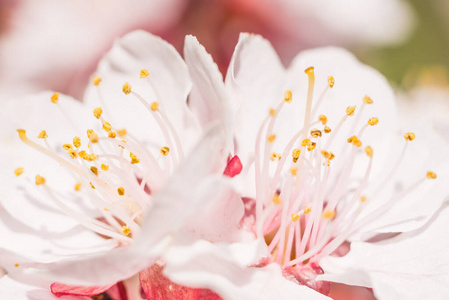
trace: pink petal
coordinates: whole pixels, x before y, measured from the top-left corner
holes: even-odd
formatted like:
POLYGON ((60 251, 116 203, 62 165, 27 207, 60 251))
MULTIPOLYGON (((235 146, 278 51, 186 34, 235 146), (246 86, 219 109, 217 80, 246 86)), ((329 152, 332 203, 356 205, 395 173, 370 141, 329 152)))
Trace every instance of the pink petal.
POLYGON ((255 222, 256 218, 255 213, 256 200, 252 198, 247 198, 245 197, 241 199, 244 203, 245 212, 239 224, 242 229, 248 232, 251 232, 255 234, 256 230, 255 229, 255 222))
POLYGON ((51 286, 51 291, 54 295, 58 297, 66 295, 87 296, 94 296, 100 294, 104 292, 116 284, 112 284, 103 286, 94 286, 90 287, 82 286, 67 285, 62 283, 54 282, 51 286))
POLYGON ((161 263, 157 263, 139 274, 141 285, 145 293, 147 299, 160 300, 179 300, 177 299, 192 300, 200 299, 203 300, 221 300, 222 298, 210 290, 208 289, 191 288, 174 283, 161 273, 164 267, 161 263))
POLYGON ((234 156, 228 163, 223 174, 226 176, 231 177, 231 178, 239 174, 242 170, 242 164, 238 156, 234 156))
POLYGON ((325 295, 329 295, 330 291, 330 283, 326 281, 322 281, 316 280, 316 276, 323 274, 324 272, 321 267, 317 265, 312 263, 304 266, 283 267, 283 273, 284 277, 300 285, 304 285, 317 291, 325 295))
POLYGON ((346 285, 338 283, 331 283, 331 290, 330 297, 335 300, 376 300, 372 290, 365 287, 346 285))
POLYGON ((124 285, 122 282, 118 282, 118 283, 114 285, 109 289, 107 291, 108 297, 109 295, 112 299, 119 300, 128 300, 128 299, 125 286, 124 285))

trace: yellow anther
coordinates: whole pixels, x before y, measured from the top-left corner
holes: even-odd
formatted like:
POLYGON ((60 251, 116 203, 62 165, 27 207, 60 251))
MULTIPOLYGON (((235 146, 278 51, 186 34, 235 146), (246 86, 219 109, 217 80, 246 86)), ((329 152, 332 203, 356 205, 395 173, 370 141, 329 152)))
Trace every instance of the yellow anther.
POLYGON ((270 107, 269 112, 270 116, 275 116, 277 112, 275 109, 271 108, 270 107))
POLYGON ((311 212, 311 208, 309 206, 305 206, 303 210, 305 215, 309 214, 311 212))
POLYGON ((297 172, 297 168, 296 167, 292 167, 290 170, 290 173, 294 176, 296 176, 297 172))
POLYGON ((272 200, 274 204, 278 205, 280 204, 280 200, 279 193, 275 193, 273 196, 272 200))
POLYGON ((349 106, 348 108, 347 106, 346 113, 349 117, 350 116, 354 115, 354 114, 356 107, 357 106, 349 106))
POLYGON ((115 138, 117 134, 115 132, 111 131, 108 133, 108 137, 111 138, 115 138))
POLYGON ((75 191, 80 191, 82 186, 82 184, 81 183, 77 183, 74 187, 75 191))
POLYGON ((91 129, 90 129, 88 130, 87 131, 87 135, 91 143, 97 143, 99 140, 99 138, 97 134, 91 129))
POLYGON ((140 162, 140 159, 135 155, 131 152, 130 154, 131 160, 131 164, 136 164, 140 162))
POLYGON ((16 176, 20 176, 24 171, 24 168, 23 167, 19 167, 15 169, 14 172, 16 176))
POLYGON ((373 157, 373 150, 371 146, 367 146, 366 148, 365 146, 365 151, 367 155, 367 156, 372 157, 373 157))
POLYGON ((119 129, 118 131, 117 129, 117 134, 121 137, 126 136, 127 132, 126 129, 119 129))
POLYGON ((329 159, 330 157, 330 153, 324 150, 322 150, 321 153, 324 157, 324 158, 329 159))
POLYGON ((101 107, 98 107, 93 110, 93 114, 95 117, 95 118, 99 119, 101 117, 102 113, 103 112, 101 107))
POLYGON ((59 93, 55 92, 51 97, 51 102, 56 103, 58 103, 59 97, 59 93))
POLYGON ((150 107, 152 111, 157 111, 159 107, 159 103, 158 102, 155 102, 151 103, 150 107))
POLYGON ((330 161, 334 159, 335 157, 335 155, 331 152, 327 152, 329 151, 322 150, 321 153, 322 154, 324 158, 328 160, 327 164, 328 166, 330 165, 330 161))
POLYGON ((279 160, 281 159, 281 155, 279 153, 273 152, 271 155, 270 159, 271 161, 275 161, 276 159, 279 160))
POLYGON ((97 158, 98 157, 94 154, 87 154, 86 151, 82 150, 84 151, 80 151, 78 154, 80 157, 87 161, 95 161, 97 158))
POLYGON ((130 234, 131 234, 131 229, 129 227, 125 226, 123 226, 122 229, 122 233, 127 236, 130 234))
POLYGON ((288 103, 292 101, 292 92, 290 90, 286 90, 288 91, 285 91, 284 96, 284 101, 288 103))
POLYGON ((362 146, 362 142, 358 139, 358 137, 354 135, 355 136, 350 137, 347 141, 349 142, 347 143, 352 143, 354 145, 358 147, 361 147, 362 146))
POLYGON ((92 81, 95 86, 99 86, 99 85, 102 80, 102 78, 98 76, 94 76, 92 79, 92 81))
POLYGON ((18 134, 20 138, 23 142, 27 141, 28 139, 26 135, 26 130, 21 129, 17 129, 18 134))
POLYGON ((87 152, 83 150, 82 152, 81 150, 78 154, 81 158, 85 159, 85 157, 89 154, 85 153, 87 152))
POLYGON ((160 153, 165 156, 166 156, 168 155, 170 150, 169 147, 164 146, 164 148, 163 146, 160 150, 160 153))
POLYGON ((355 136, 350 136, 352 137, 348 138, 347 142, 350 143, 354 143, 354 140, 355 142, 358 138, 355 136))
POLYGON ((415 134, 411 132, 408 132, 404 134, 404 138, 409 141, 410 141, 414 140, 416 136, 415 135, 415 134))
POLYGON ((325 158, 329 160, 333 160, 335 157, 335 155, 331 152, 327 152, 329 151, 322 150, 321 153, 324 157, 325 158))
POLYGON ((45 130, 43 130, 39 133, 38 137, 39 139, 43 139, 48 138, 48 136, 45 130))
POLYGON ((149 76, 149 74, 148 70, 144 69, 143 68, 140 72, 140 78, 145 78, 149 76))
POLYGON ((69 151, 67 150, 73 149, 72 145, 70 144, 64 144, 63 147, 64 150, 69 151))
POLYGON ((377 117, 373 117, 369 119, 368 122, 369 125, 373 126, 377 124, 378 124, 379 121, 377 117))
POLYGON ((41 185, 45 184, 46 181, 45 178, 39 175, 36 175, 35 180, 35 184, 37 185, 41 185))
POLYGON ((331 128, 330 128, 327 126, 324 127, 324 132, 326 133, 330 133, 331 132, 331 128))
POLYGON ((17 263, 16 262, 15 267, 19 267, 19 264, 17 263))
POLYGON ((119 195, 119 196, 123 196, 125 193, 125 191, 123 187, 119 187, 117 190, 117 191, 119 195))
POLYGON ((334 86, 335 82, 334 77, 332 76, 328 76, 328 84, 329 88, 332 88, 334 86))
POLYGON ((74 137, 73 140, 73 145, 77 148, 79 148, 81 145, 81 141, 80 137, 74 137))
POLYGON ((95 186, 91 183, 93 182, 89 182, 92 189, 95 189, 95 186))
POLYGON ((435 173, 436 172, 428 171, 426 175, 427 178, 431 179, 435 179, 437 178, 437 174, 435 173))
POLYGON ((362 203, 366 201, 367 197, 366 196, 362 196, 361 195, 360 200, 362 203))
POLYGON ((97 177, 98 175, 98 168, 94 166, 91 166, 90 168, 91 172, 95 174, 97 177))
POLYGON ((112 128, 111 124, 108 122, 103 122, 103 128, 106 132, 110 132, 112 128))
POLYGON ((293 222, 298 221, 300 218, 301 217, 297 214, 292 214, 291 217, 293 222))
POLYGON ((311 136, 315 138, 321 137, 322 136, 322 132, 319 130, 315 128, 316 129, 312 129, 310 132, 311 136))
POLYGON ((326 210, 328 211, 324 211, 322 215, 324 217, 322 218, 329 219, 333 219, 335 216, 335 211, 331 210, 326 210))
POLYGON ((373 104, 373 101, 369 96, 365 95, 363 99, 363 102, 366 104, 373 104))
POLYGON ((314 72, 314 67, 312 66, 310 67, 307 68, 307 70, 306 68, 304 72, 309 75, 310 74, 314 72))
POLYGON ((276 138, 276 135, 274 134, 269 135, 267 138, 267 140, 269 143, 273 143, 276 138))
POLYGON ((303 147, 311 145, 312 143, 310 139, 305 139, 301 142, 301 146, 303 146, 303 147))
POLYGON ((127 95, 131 93, 131 88, 132 88, 130 84, 127 82, 123 85, 122 89, 123 93, 127 95))
POLYGON ((297 148, 295 148, 292 152, 293 162, 296 163, 301 153, 301 150, 297 148))
POLYGON ((109 167, 108 165, 102 164, 101 165, 101 169, 105 171, 108 171, 109 167))
POLYGON ((319 115, 318 120, 324 125, 328 124, 327 123, 327 117, 324 115, 319 115))
POLYGON ((69 148, 68 153, 72 159, 75 159, 77 157, 77 153, 74 149, 70 149, 69 148))
POLYGON ((307 146, 307 150, 310 151, 314 150, 316 148, 316 144, 317 143, 313 142, 311 144, 307 146))

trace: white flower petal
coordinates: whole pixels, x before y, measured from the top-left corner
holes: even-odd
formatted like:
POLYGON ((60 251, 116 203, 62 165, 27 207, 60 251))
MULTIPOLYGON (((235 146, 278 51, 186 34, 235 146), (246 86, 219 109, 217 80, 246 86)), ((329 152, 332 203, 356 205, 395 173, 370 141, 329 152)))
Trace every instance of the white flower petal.
POLYGON ((239 41, 235 49, 226 77, 226 86, 228 90, 232 101, 232 105, 236 113, 235 135, 239 156, 244 166, 249 162, 248 154, 254 150, 254 136, 258 128, 268 113, 268 109, 282 99, 283 93, 280 88, 281 83, 284 75, 284 69, 276 53, 269 42, 258 35, 243 33, 239 36, 239 41))
POLYGON ((257 261, 257 256, 266 251, 262 241, 257 241, 247 244, 243 243, 227 244, 212 244, 204 241, 200 241, 185 248, 174 247, 170 249, 166 255, 167 263, 164 270, 164 274, 177 283, 192 287, 208 288, 217 293, 225 299, 330 299, 304 286, 298 285, 284 278, 279 265, 271 264, 265 267, 247 267, 248 263, 257 261))
POLYGON ((204 195, 202 189, 207 188, 211 181, 207 179, 225 169, 226 154, 222 152, 224 144, 224 136, 220 126, 214 126, 209 129, 191 153, 173 175, 170 181, 167 185, 155 198, 154 204, 149 210, 145 219, 142 223, 142 235, 136 243, 137 247, 144 251, 150 247, 154 241, 157 241, 168 235, 173 234, 180 230, 186 221, 197 213, 203 207, 204 195))
POLYGON ((449 259, 447 253, 449 249, 449 241, 446 237, 449 233, 447 223, 449 212, 447 204, 427 225, 415 231, 402 234, 394 238, 377 243, 354 242, 351 246, 351 251, 345 256, 340 258, 329 257, 322 261, 322 266, 329 275, 322 275, 318 279, 335 281, 350 284, 361 284, 359 275, 365 272, 369 274, 369 280, 376 296, 380 299, 422 299, 431 295, 432 299, 447 299, 449 295, 447 287, 449 283, 449 259))
POLYGON ((240 230, 239 225, 244 213, 244 209, 243 202, 240 198, 223 178, 218 178, 211 182, 207 182, 204 187, 200 189, 200 195, 191 195, 191 197, 201 197, 202 204, 199 208, 186 222, 186 223, 180 231, 180 235, 183 239, 192 238, 193 240, 202 239, 212 242, 236 242, 244 239, 245 233, 240 230))
POLYGON ((3 299, 28 300, 90 300, 90 297, 74 296, 67 296, 57 297, 52 294, 49 289, 37 288, 33 286, 20 283, 14 280, 8 276, 5 276, 0 279, 0 298, 3 299))
POLYGON ((175 48, 160 38, 143 31, 134 31, 117 40, 112 48, 101 60, 95 75, 100 76, 102 79, 98 87, 90 83, 85 95, 85 100, 91 108, 102 106, 105 118, 117 129, 125 128, 140 139, 149 140, 157 144, 163 143, 164 139, 160 131, 159 126, 152 116, 150 111, 132 94, 126 95, 121 90, 126 81, 131 85, 133 91, 142 96, 148 104, 159 102, 159 108, 166 116, 177 132, 184 145, 188 144, 192 145, 191 136, 185 136, 186 129, 195 126, 186 104, 187 96, 191 88, 187 67, 175 48), (145 69, 149 72, 149 76, 145 78, 140 78, 140 72, 145 69))
MULTIPOLYGON (((368 201, 366 209, 360 218, 362 219, 381 205, 394 201, 394 205, 360 229, 358 233, 359 237, 365 240, 378 233, 403 232, 414 230, 426 224, 433 215, 448 198, 446 184, 449 180, 449 165, 446 158, 449 146, 439 134, 433 130, 434 122, 425 119, 423 123, 417 120, 407 128, 416 134, 416 139, 411 142, 395 175, 386 183, 382 186, 378 196, 368 201), (425 179, 426 174, 429 170, 437 174, 437 179, 425 179), (421 179, 425 180, 419 184, 414 184, 421 179), (401 196, 407 188, 409 192, 401 196)), ((376 189, 390 171, 390 167, 377 174, 373 174, 372 184, 376 189)), ((401 149, 405 142, 401 136, 397 134, 397 141, 389 146, 393 149, 401 149)), ((391 156, 391 160, 384 165, 393 166, 399 158, 399 153, 391 156)), ((374 191, 371 187, 367 195, 374 191)), ((384 150, 389 152, 388 147, 384 150)))
MULTIPOLYGON (((282 118, 286 120, 294 120, 294 112, 300 119, 296 126, 301 126, 305 111, 305 105, 308 81, 305 72, 306 68, 313 66, 315 75, 314 98, 312 105, 316 105, 323 92, 328 89, 321 103, 316 110, 316 114, 310 118, 317 121, 318 115, 325 115, 328 119, 328 126, 334 130, 338 123, 345 115, 346 107, 351 106, 356 106, 355 114, 346 121, 335 138, 331 150, 337 155, 341 148, 348 144, 346 139, 357 133, 370 117, 379 117, 379 122, 375 127, 369 128, 365 131, 362 140, 364 145, 371 145, 375 150, 377 144, 384 141, 385 134, 391 132, 396 123, 396 106, 393 92, 386 79, 376 70, 359 62, 351 53, 341 48, 328 47, 304 51, 297 55, 289 69, 288 88, 293 92, 293 102, 288 104, 292 113, 282 118), (374 104, 363 104, 363 96, 368 96, 373 100, 374 104), (334 86, 329 90, 328 81, 329 75, 334 78, 334 86), (361 105, 364 105, 363 111, 360 116, 361 105), (354 124, 357 119, 359 124, 354 124)), ((292 125, 292 121, 283 123, 292 125)), ((288 129, 281 128, 281 132, 288 129)), ((376 152, 376 161, 378 156, 376 152)))
MULTIPOLYGON (((7 265, 8 274, 16 280, 22 282, 48 289, 53 282, 59 282, 72 285, 80 285, 84 286, 103 285, 110 284, 130 277, 153 263, 156 259, 153 251, 149 250, 147 255, 143 256, 139 253, 135 252, 135 248, 129 247, 127 248, 117 248, 88 255, 79 255, 66 257, 62 260, 51 262, 37 262, 33 259, 27 258, 5 250, 0 250, 3 257, 1 263, 5 265, 4 260, 13 261, 17 263, 18 267, 7 265)), ((159 246, 164 244, 155 245, 154 251, 160 251, 159 246)))
MULTIPOLYGON (((68 198, 67 191, 74 191, 74 187, 77 182, 75 178, 57 162, 33 149, 21 141, 16 130, 20 128, 26 130, 29 138, 44 147, 47 147, 43 140, 36 138, 42 130, 46 130, 48 137, 46 141, 59 155, 69 157, 63 150, 62 145, 66 143, 71 143, 73 137, 86 132, 81 128, 95 128, 94 118, 88 119, 89 114, 79 102, 69 97, 59 95, 59 101, 56 105, 50 101, 52 93, 46 92, 38 95, 3 102, 0 114, 0 123, 3 129, 0 135, 2 146, 0 160, 0 165, 3 171, 0 175, 1 181, 10 188, 0 190, 2 204, 7 211, 17 218, 27 221, 28 225, 35 228, 48 229, 52 231, 63 231, 74 227, 77 223, 67 219, 52 202, 44 191, 35 186, 34 179, 37 174, 43 176, 48 184, 57 192, 62 192, 68 198), (14 170, 19 167, 24 167, 24 173, 18 177, 14 175, 14 170), (31 185, 35 187, 32 191, 23 187, 31 185)), ((77 197, 82 198, 79 194, 77 197)))
POLYGON ((192 90, 189 97, 189 106, 198 119, 203 126, 215 120, 224 119, 229 99, 228 92, 225 88, 222 76, 211 56, 207 53, 205 49, 198 41, 196 37, 189 35, 185 37, 184 52, 184 56, 193 84, 192 90))
MULTIPOLYGON (((198 194, 198 189, 205 187, 201 183, 207 183, 206 179, 219 170, 223 170, 225 166, 225 155, 220 155, 223 145, 223 135, 220 126, 213 126, 207 133, 191 154, 180 167, 162 191, 155 196, 154 204, 149 210, 141 226, 141 235, 136 235, 134 243, 128 248, 117 248, 107 252, 101 251, 97 254, 72 257, 63 261, 52 263, 33 262, 28 258, 17 256, 13 257, 9 254, 8 260, 16 261, 21 265, 29 267, 24 270, 10 266, 8 272, 13 272, 23 280, 38 279, 44 282, 51 282, 58 281, 66 284, 83 285, 103 285, 116 282, 123 279, 128 278, 154 263, 165 250, 174 235, 183 225, 188 218, 201 208, 203 198, 192 196, 198 194)), ((10 253, 4 249, 2 253, 10 253)))

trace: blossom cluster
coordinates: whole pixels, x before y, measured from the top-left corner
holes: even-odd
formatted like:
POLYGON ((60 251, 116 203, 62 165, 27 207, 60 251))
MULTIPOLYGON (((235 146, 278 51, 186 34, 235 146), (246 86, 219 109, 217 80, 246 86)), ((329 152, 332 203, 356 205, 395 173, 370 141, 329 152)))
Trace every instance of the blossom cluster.
POLYGON ((53 91, 2 102, 1 118, 2 130, 0 233, 0 265, 7 274, 0 278, 1 299, 330 299, 331 282, 362 287, 379 299, 421 299, 429 295, 434 299, 449 298, 449 247, 447 219, 448 139, 440 129, 442 122, 422 116, 404 125, 400 120, 394 94, 385 78, 343 49, 330 47, 304 51, 296 56, 289 68, 285 69, 269 42, 256 34, 241 34, 224 80, 212 58, 194 36, 185 37, 184 58, 166 41, 143 31, 134 31, 118 40, 97 66, 82 102, 53 91))

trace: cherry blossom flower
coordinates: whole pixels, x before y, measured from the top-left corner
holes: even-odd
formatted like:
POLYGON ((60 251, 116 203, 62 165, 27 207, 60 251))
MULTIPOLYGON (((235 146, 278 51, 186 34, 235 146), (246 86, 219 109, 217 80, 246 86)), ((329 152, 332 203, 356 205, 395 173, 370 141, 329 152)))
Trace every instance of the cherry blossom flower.
MULTIPOLYGON (((417 254, 426 253, 420 244, 429 242, 445 233, 440 223, 445 214, 443 201, 447 195, 440 185, 446 181, 447 173, 444 157, 447 147, 440 136, 417 119, 408 131, 398 127, 394 97, 384 78, 343 50, 334 48, 312 50, 300 54, 286 71, 268 42, 259 36, 242 34, 224 84, 217 66, 193 36, 187 36, 185 46, 185 65, 172 47, 155 37, 138 31, 122 38, 100 63, 82 104, 58 94, 46 93, 19 101, 5 103, 2 118, 6 132, 19 128, 19 138, 4 134, 5 153, 0 161, 3 169, 12 171, 1 178, 10 188, 4 190, 3 204, 1 231, 11 242, 1 248, 0 264, 9 273, 0 280, 0 293, 6 296, 16 292, 24 298, 51 299, 49 288, 54 296, 85 298, 105 292, 120 300, 125 289, 130 299, 139 299, 141 286, 147 297, 165 298, 256 299, 328 299, 329 280, 372 288, 375 294, 387 299, 401 295, 413 299, 404 287, 413 283, 426 291, 439 286, 421 278, 429 273, 435 276, 447 266, 447 258, 443 256, 437 269, 432 259, 416 260, 417 254), (415 273, 400 265, 413 258, 415 273), (395 287, 391 289, 385 279, 396 275, 395 287), (370 252, 375 260, 366 260, 361 253, 370 252), (78 133, 87 130, 87 138, 78 139, 78 133), (227 160, 231 144, 236 155, 227 160), (229 187, 229 181, 233 181, 239 196, 229 187), (190 91, 189 109, 184 101, 190 91), (42 193, 28 187, 34 183, 42 193), (390 249, 398 251, 386 259, 390 249), (61 211, 77 222, 68 221, 61 211), (384 258, 377 267, 376 257, 384 258), (89 230, 81 230, 76 224, 81 224, 89 230), (419 253, 403 249, 422 249, 419 253), (71 171, 61 173, 61 166, 71 171)), ((448 243, 442 239, 430 249, 444 253, 448 243)), ((443 290, 437 296, 445 297, 443 290)))
MULTIPOLYGON (((330 281, 372 288, 375 295, 384 299, 404 298, 417 300, 426 293, 433 293, 439 300, 446 297, 444 287, 449 279, 442 273, 447 266, 447 241, 442 238, 446 232, 441 217, 434 221, 448 196, 444 186, 448 179, 447 152, 448 144, 432 127, 431 123, 416 119, 406 130, 398 122, 396 102, 390 87, 381 74, 359 62, 347 51, 334 47, 301 52, 288 69, 284 69, 269 42, 256 35, 242 34, 229 67, 225 83, 217 81, 212 60, 192 36, 186 39, 185 55, 188 65, 195 65, 203 76, 193 77, 194 87, 204 92, 189 100, 214 115, 217 104, 229 99, 234 110, 235 151, 243 167, 242 173, 233 178, 245 203, 245 215, 240 224, 262 244, 258 262, 245 268, 231 258, 217 255, 223 249, 211 243, 209 251, 198 251, 193 247, 171 248, 166 256, 183 257, 165 269, 166 276, 181 284, 207 287, 223 295, 234 289, 252 289, 254 282, 251 271, 271 269, 278 275, 280 265, 284 276, 297 284, 328 294, 330 281), (421 243, 430 243, 439 235, 441 240, 430 248, 421 243), (438 251, 439 259, 431 259, 431 251, 438 251), (422 290, 408 289, 411 284, 422 290), (203 89, 207 81, 210 89, 203 89), (367 259, 363 253, 371 253, 367 259)), ((266 295, 275 295, 279 288, 274 284, 267 287, 266 295)))
MULTIPOLYGON (((8 271, 0 281, 2 298, 15 293, 25 299, 52 299, 50 292, 56 296, 78 295, 81 299, 103 293, 124 295, 116 299, 141 299, 141 286, 137 274, 159 261, 168 247, 187 230, 202 232, 213 230, 214 226, 198 222, 197 213, 224 222, 233 218, 237 224, 243 214, 243 203, 237 197, 229 197, 230 189, 223 174, 228 156, 224 128, 225 121, 219 118, 200 123, 187 107, 186 100, 191 87, 187 66, 174 48, 159 38, 137 30, 120 39, 100 63, 83 103, 58 93, 49 92, 5 102, 2 111, 2 169, 7 171, 0 176, 7 189, 2 189, 1 233, 9 241, 1 245, 0 265, 8 271), (221 204, 227 204, 235 211, 230 211, 221 204)), ((139 275, 143 283, 148 278, 147 271, 139 275)), ((145 293, 152 292, 143 285, 145 293)))

